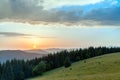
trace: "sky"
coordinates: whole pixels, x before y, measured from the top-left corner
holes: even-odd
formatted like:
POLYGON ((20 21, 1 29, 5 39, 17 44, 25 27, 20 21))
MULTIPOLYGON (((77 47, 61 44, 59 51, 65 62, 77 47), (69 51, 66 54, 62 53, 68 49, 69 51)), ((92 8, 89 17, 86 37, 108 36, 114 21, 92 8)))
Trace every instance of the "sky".
POLYGON ((57 48, 85 48, 91 46, 97 47, 100 46, 106 46, 111 47, 120 46, 120 36, 119 38, 120 32, 120 15, 119 17, 120 11, 120 0, 0 0, 0 50, 13 49, 19 49, 23 50, 30 49, 36 49, 57 48))

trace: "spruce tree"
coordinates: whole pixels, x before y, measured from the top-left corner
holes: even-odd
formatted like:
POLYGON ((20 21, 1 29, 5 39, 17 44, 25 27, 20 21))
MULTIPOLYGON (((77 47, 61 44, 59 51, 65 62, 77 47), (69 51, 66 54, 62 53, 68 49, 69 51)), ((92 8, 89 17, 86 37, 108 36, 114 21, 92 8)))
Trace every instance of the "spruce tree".
POLYGON ((2 73, 1 80, 14 80, 13 70, 11 65, 9 61, 7 61, 6 64, 4 64, 2 73))
POLYGON ((71 66, 71 62, 69 57, 66 57, 65 62, 64 60, 64 65, 66 69, 68 67, 71 66))
POLYGON ((0 77, 1 79, 2 71, 2 66, 0 62, 0 77))

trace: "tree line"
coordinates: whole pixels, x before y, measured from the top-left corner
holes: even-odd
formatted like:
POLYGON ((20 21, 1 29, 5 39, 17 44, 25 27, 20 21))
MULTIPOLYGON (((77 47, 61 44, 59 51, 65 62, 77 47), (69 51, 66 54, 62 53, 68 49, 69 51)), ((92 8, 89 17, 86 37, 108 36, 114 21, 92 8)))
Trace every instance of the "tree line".
POLYGON ((72 64, 70 63, 74 63, 74 62, 86 59, 93 57, 102 55, 107 54, 118 52, 120 52, 120 48, 118 47, 109 47, 111 48, 105 47, 101 47, 93 48, 95 47, 91 47, 87 48, 83 48, 85 49, 80 48, 80 49, 68 51, 66 50, 52 54, 47 54, 49 55, 40 58, 36 58, 31 60, 23 61, 25 60, 18 60, 14 59, 9 61, 4 62, 6 63, 0 64, 0 80, 24 80, 24 79, 39 75, 42 75, 42 73, 47 71, 63 66, 68 67, 72 64))

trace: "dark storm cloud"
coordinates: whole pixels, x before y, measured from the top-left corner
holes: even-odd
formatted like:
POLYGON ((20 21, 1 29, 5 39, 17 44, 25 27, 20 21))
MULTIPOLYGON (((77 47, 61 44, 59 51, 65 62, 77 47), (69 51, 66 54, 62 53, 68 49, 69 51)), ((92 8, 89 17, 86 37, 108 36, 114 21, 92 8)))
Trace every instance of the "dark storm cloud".
POLYGON ((69 23, 70 25, 79 24, 91 26, 94 25, 111 25, 120 26, 120 15, 119 17, 120 11, 120 7, 106 8, 101 8, 94 10, 94 9, 86 13, 85 14, 83 9, 82 11, 82 9, 78 7, 79 8, 75 10, 71 10, 73 9, 67 11, 63 10, 49 9, 51 10, 44 10, 43 6, 41 5, 45 2, 42 0, 0 0, 0 19, 3 20, 7 19, 10 20, 18 20, 22 22, 22 20, 26 22, 30 22, 28 23, 35 22, 45 22, 49 24, 50 23, 63 23, 61 24, 69 23), (39 6, 38 4, 39 2, 39 6))

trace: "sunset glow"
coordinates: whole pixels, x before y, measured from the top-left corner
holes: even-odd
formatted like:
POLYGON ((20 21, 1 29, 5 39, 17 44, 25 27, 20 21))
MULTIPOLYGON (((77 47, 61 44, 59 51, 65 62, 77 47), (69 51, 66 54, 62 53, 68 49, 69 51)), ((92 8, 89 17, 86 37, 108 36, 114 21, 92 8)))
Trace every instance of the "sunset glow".
POLYGON ((33 46, 33 49, 36 49, 37 47, 37 45, 35 43, 33 46))
POLYGON ((57 0, 45 0, 41 1, 37 0, 0 0, 0 49, 25 49, 23 50, 30 49, 34 49, 55 48, 81 48, 79 47, 85 48, 91 46, 97 47, 98 46, 120 46, 120 36, 119 38, 120 32, 120 15, 119 17, 120 11, 120 1, 118 0, 85 0, 87 1, 81 0, 63 0, 65 1, 57 0))
POLYGON ((34 37, 31 39, 32 47, 33 49, 37 49, 39 45, 40 40, 39 39, 39 38, 34 37))

